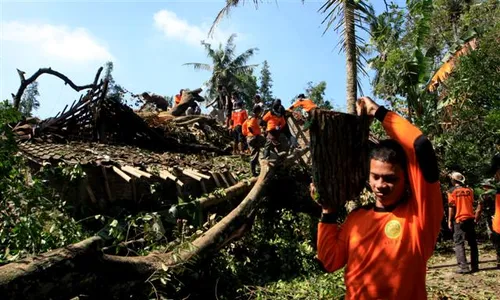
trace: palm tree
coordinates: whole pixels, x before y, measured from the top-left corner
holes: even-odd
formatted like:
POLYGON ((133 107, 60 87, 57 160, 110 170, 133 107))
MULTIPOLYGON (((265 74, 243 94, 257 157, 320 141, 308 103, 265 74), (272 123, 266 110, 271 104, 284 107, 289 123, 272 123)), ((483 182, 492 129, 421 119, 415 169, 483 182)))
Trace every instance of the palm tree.
MULTIPOLYGON (((362 38, 356 34, 356 27, 369 32, 365 26, 374 14, 373 8, 364 0, 326 0, 319 10, 319 11, 327 15, 323 22, 327 24, 325 32, 335 23, 335 30, 341 30, 342 38, 340 42, 341 46, 341 50, 345 52, 346 56, 347 88, 347 111, 350 113, 355 113, 355 104, 357 96, 357 89, 359 85, 358 72, 366 75, 363 65, 364 60, 362 48, 356 45, 363 42, 362 38)), ((221 20, 223 16, 228 14, 231 8, 244 3, 244 0, 227 0, 226 5, 218 14, 208 34, 212 34, 216 24, 221 20)), ((252 0, 257 7, 259 0, 252 0)))
POLYGON ((217 87, 222 87, 226 89, 229 94, 234 91, 244 90, 244 83, 241 75, 251 73, 253 69, 259 65, 248 65, 247 62, 255 53, 259 49, 255 48, 251 48, 236 56, 234 40, 237 34, 232 34, 228 39, 225 46, 220 43, 217 49, 212 48, 212 44, 202 41, 202 44, 205 48, 207 55, 211 60, 211 64, 205 63, 187 63, 183 64, 193 66, 195 70, 204 70, 212 72, 212 76, 207 82, 209 94, 212 99, 217 94, 217 87))

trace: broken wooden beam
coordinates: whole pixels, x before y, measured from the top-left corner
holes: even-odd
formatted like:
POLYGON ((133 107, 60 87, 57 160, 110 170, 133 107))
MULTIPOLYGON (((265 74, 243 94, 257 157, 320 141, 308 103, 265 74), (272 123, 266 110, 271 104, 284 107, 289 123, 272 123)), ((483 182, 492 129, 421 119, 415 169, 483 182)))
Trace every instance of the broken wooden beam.
POLYGON ((185 169, 189 172, 199 177, 209 180, 210 178, 210 176, 203 174, 200 172, 194 169, 185 169))
POLYGON ((113 171, 118 175, 125 180, 125 181, 130 182, 131 178, 130 176, 129 176, 124 172, 118 168, 114 166, 112 166, 113 171))
POLYGON ((193 173, 186 169, 184 169, 183 168, 182 173, 185 175, 194 179, 198 181, 201 181, 203 178, 193 173))

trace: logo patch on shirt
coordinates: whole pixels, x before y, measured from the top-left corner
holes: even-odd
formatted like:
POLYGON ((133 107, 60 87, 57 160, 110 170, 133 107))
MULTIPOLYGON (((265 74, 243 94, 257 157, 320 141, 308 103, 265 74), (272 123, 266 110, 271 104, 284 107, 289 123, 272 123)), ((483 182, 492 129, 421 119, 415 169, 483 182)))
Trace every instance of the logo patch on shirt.
POLYGON ((397 238, 401 235, 402 227, 399 221, 396 220, 392 220, 388 222, 385 227, 385 232, 386 236, 392 239, 396 239, 397 238))

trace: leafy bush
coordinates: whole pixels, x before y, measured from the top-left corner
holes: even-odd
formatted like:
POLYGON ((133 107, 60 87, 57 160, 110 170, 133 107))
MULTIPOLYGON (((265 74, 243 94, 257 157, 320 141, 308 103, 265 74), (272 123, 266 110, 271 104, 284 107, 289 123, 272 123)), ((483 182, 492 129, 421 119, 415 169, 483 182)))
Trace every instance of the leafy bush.
POLYGON ((6 102, 0 103, 0 235, 0 264, 19 258, 28 254, 34 254, 46 251, 79 241, 87 236, 80 224, 73 219, 67 212, 68 206, 66 202, 62 201, 55 191, 48 187, 42 176, 32 176, 27 167, 25 160, 16 154, 17 148, 9 124, 15 122, 20 119, 20 114, 6 102))

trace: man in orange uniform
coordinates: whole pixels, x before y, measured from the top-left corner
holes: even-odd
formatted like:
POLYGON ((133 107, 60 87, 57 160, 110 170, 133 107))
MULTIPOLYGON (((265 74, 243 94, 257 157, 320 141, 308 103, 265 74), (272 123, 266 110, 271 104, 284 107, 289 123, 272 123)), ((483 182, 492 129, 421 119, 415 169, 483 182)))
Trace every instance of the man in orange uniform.
POLYGON ((297 101, 293 104, 292 105, 288 110, 292 111, 293 110, 297 108, 301 108, 306 112, 308 113, 313 109, 317 108, 317 105, 310 99, 306 98, 304 94, 300 94, 298 97, 297 101))
POLYGON ((175 105, 177 105, 181 102, 183 90, 182 88, 179 93, 180 94, 175 95, 174 99, 175 103, 175 105))
POLYGON ((474 196, 474 192, 471 188, 462 186, 465 184, 465 177, 461 174, 453 171, 450 175, 453 186, 448 192, 449 213, 448 220, 448 227, 454 231, 453 235, 455 246, 455 252, 459 268, 456 273, 461 274, 465 274, 478 271, 478 248, 476 239, 475 224, 479 220, 482 208, 482 204, 480 202, 475 214, 473 208, 474 196), (469 270, 465 253, 465 241, 466 239, 471 249, 471 270, 469 270))
POLYGON ((248 114, 246 110, 242 108, 244 102, 236 102, 235 105, 236 110, 232 111, 231 120, 231 127, 233 135, 234 141, 233 150, 233 154, 242 153, 243 153, 243 142, 244 137, 242 131, 242 126, 244 122, 248 119, 248 114))
POLYGON ((243 135, 247 136, 247 142, 251 151, 251 159, 250 163, 252 175, 255 177, 259 175, 256 170, 259 160, 260 149, 261 149, 265 143, 265 138, 261 134, 260 122, 263 121, 260 119, 263 111, 262 106, 256 105, 253 109, 253 116, 244 122, 242 128, 243 135))
POLYGON ((270 152, 280 145, 279 141, 280 135, 282 130, 286 124, 281 107, 281 102, 275 101, 272 106, 271 110, 264 115, 263 120, 267 123, 266 128, 267 135, 266 138, 266 143, 264 147, 264 153, 263 155, 265 159, 268 159, 270 155, 270 152))
MULTIPOLYGON (((350 213, 342 225, 337 225, 337 210, 324 207, 321 220, 318 226, 318 258, 329 273, 345 266, 346 299, 426 299, 425 279, 426 275, 426 263, 433 253, 443 215, 443 208, 436 157, 430 141, 423 135, 421 131, 402 117, 377 104, 367 97, 361 97, 357 103, 358 115, 365 109, 368 115, 378 119, 391 139, 380 142, 371 153, 369 184, 376 197, 376 203, 356 210, 350 213)), ((311 194, 315 195, 314 187, 311 183, 311 194)))

